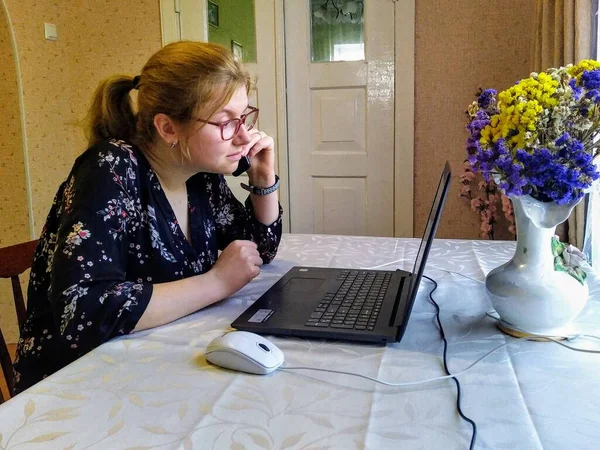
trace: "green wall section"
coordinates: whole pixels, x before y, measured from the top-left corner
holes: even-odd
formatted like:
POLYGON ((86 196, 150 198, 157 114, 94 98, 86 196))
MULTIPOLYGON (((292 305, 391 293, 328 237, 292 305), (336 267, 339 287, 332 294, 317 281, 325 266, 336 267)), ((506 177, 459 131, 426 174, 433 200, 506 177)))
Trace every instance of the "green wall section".
POLYGON ((255 23, 254 0, 213 0, 219 7, 219 28, 209 25, 208 30, 208 38, 209 42, 220 44, 231 50, 231 41, 233 40, 239 43, 243 46, 243 62, 256 62, 255 23))

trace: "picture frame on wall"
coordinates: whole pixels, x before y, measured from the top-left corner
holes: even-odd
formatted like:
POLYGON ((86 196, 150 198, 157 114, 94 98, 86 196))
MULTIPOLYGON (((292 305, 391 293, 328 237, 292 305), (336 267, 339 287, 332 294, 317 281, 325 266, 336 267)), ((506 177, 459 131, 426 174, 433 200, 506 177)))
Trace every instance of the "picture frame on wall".
POLYGON ((239 61, 243 61, 243 45, 238 42, 234 40, 231 40, 231 50, 235 58, 239 60, 239 61))
POLYGON ((208 24, 213 27, 218 28, 219 26, 219 6, 218 4, 213 2, 214 1, 207 0, 207 8, 208 24))

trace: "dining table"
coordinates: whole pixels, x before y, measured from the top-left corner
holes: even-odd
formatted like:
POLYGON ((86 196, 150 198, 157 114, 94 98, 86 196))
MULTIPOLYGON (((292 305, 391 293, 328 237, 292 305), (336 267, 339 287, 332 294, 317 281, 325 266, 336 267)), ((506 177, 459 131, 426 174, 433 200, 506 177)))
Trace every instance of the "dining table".
MULTIPOLYGON (((387 345, 285 336, 265 336, 284 353, 285 365, 334 370, 342 373, 301 370, 278 370, 263 376, 224 369, 210 364, 204 356, 208 343, 232 329, 230 324, 293 266, 332 267, 372 270, 412 270, 421 240, 413 238, 371 237, 307 234, 284 234, 275 260, 261 267, 261 274, 234 295, 167 325, 111 339, 0 406, 0 450, 53 449, 232 449, 316 450, 321 449, 468 449, 474 427, 459 417, 456 382, 448 378, 410 386, 390 386, 349 374, 359 374, 392 383, 407 383, 445 376, 442 355, 443 346, 430 293, 440 308, 440 321, 446 334, 448 369, 457 374, 491 351, 498 349, 459 376, 461 411, 476 424, 475 449, 596 449, 600 447, 600 354, 600 340, 585 336, 562 342, 582 352, 552 342, 518 339, 503 333, 498 327, 485 288, 485 274, 513 257, 515 241, 434 239, 424 273, 438 285, 423 277, 405 333, 400 342, 387 345)), ((600 337, 600 278, 588 267, 589 302, 573 323, 576 334, 600 337)))

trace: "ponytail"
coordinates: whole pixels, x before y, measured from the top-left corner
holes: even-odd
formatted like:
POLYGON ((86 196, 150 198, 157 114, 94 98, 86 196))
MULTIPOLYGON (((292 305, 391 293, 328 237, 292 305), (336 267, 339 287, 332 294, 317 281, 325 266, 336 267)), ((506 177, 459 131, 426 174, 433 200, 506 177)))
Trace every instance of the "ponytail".
POLYGON ((132 102, 129 94, 134 87, 134 77, 123 75, 114 75, 103 80, 96 89, 91 105, 88 111, 85 130, 89 146, 93 146, 100 141, 112 138, 127 140, 134 139, 137 117, 133 109, 132 102))
POLYGON ((138 146, 143 151, 148 151, 157 140, 157 132, 153 122, 156 114, 163 113, 184 126, 189 128, 190 134, 195 131, 199 113, 208 118, 227 104, 236 89, 244 87, 248 93, 254 85, 250 75, 228 49, 216 44, 187 41, 178 41, 167 45, 155 53, 148 61, 138 76, 116 75, 103 80, 97 88, 87 115, 85 126, 86 135, 90 146, 110 138, 125 140, 138 146), (130 91, 137 88, 137 106, 134 111, 130 91))

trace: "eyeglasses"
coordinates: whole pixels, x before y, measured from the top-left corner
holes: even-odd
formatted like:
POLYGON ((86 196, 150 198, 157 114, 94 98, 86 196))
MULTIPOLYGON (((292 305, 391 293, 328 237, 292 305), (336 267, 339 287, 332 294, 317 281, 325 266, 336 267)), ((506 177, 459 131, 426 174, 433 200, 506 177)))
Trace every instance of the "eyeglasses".
POLYGON ((254 107, 249 106, 247 113, 241 115, 240 118, 236 118, 221 122, 215 122, 202 119, 197 119, 197 121, 220 127, 221 137, 224 141, 232 140, 238 133, 243 124, 247 130, 251 130, 254 126, 258 118, 259 109, 254 107))

